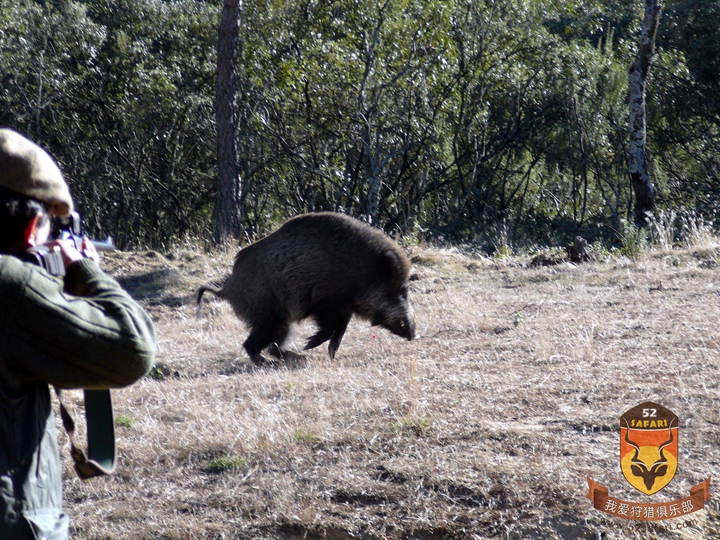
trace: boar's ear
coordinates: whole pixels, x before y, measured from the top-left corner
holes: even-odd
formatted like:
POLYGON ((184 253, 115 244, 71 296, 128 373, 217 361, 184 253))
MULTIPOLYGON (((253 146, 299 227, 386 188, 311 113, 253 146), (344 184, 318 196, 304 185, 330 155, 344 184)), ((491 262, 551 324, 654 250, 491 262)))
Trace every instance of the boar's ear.
POLYGON ((390 276, 395 275, 402 266, 401 262, 398 256, 398 254, 391 250, 385 250, 381 255, 379 261, 379 266, 381 271, 383 275, 390 276))

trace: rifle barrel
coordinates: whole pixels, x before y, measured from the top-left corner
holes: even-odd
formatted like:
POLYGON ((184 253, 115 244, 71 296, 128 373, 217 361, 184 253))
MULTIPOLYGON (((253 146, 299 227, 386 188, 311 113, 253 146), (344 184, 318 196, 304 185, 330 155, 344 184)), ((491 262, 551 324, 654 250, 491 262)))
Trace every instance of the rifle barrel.
POLYGON ((115 251, 116 248, 111 239, 105 241, 89 240, 98 252, 108 252, 115 251))

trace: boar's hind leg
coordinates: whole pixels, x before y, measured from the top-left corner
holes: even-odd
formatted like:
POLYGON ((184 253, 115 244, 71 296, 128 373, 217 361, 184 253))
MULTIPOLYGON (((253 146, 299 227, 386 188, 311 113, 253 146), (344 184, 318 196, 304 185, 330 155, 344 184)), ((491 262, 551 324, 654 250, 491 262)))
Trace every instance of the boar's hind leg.
POLYGON ((273 319, 271 320, 266 320, 261 324, 253 325, 250 334, 243 345, 251 359, 255 364, 260 365, 268 361, 261 354, 264 349, 272 345, 276 345, 271 352, 273 356, 277 356, 275 349, 280 351, 280 347, 285 340, 289 331, 289 324, 285 321, 281 319, 273 319))

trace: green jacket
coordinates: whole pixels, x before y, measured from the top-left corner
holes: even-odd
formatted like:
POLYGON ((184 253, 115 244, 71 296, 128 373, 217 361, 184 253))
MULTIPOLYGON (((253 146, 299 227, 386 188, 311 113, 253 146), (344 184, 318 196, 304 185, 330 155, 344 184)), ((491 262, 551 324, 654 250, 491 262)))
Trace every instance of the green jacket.
POLYGON ((54 421, 48 384, 61 388, 105 389, 123 387, 135 382, 149 371, 154 360, 156 341, 154 325, 148 315, 114 280, 102 272, 96 264, 86 258, 69 266, 64 280, 51 276, 39 267, 10 256, 0 255, 0 539, 26 540, 59 540, 68 538, 68 518, 62 511, 61 472, 54 421))

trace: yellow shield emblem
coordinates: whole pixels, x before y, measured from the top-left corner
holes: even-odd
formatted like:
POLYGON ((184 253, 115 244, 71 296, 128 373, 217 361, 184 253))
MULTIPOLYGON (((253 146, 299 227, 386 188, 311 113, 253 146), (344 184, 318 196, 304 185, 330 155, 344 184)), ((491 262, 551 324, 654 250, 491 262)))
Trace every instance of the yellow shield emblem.
POLYGON ((646 402, 631 409, 620 417, 620 457, 621 469, 626 480, 635 488, 648 495, 656 493, 668 485, 675 475, 678 465, 678 417, 662 405, 651 402, 646 402))

